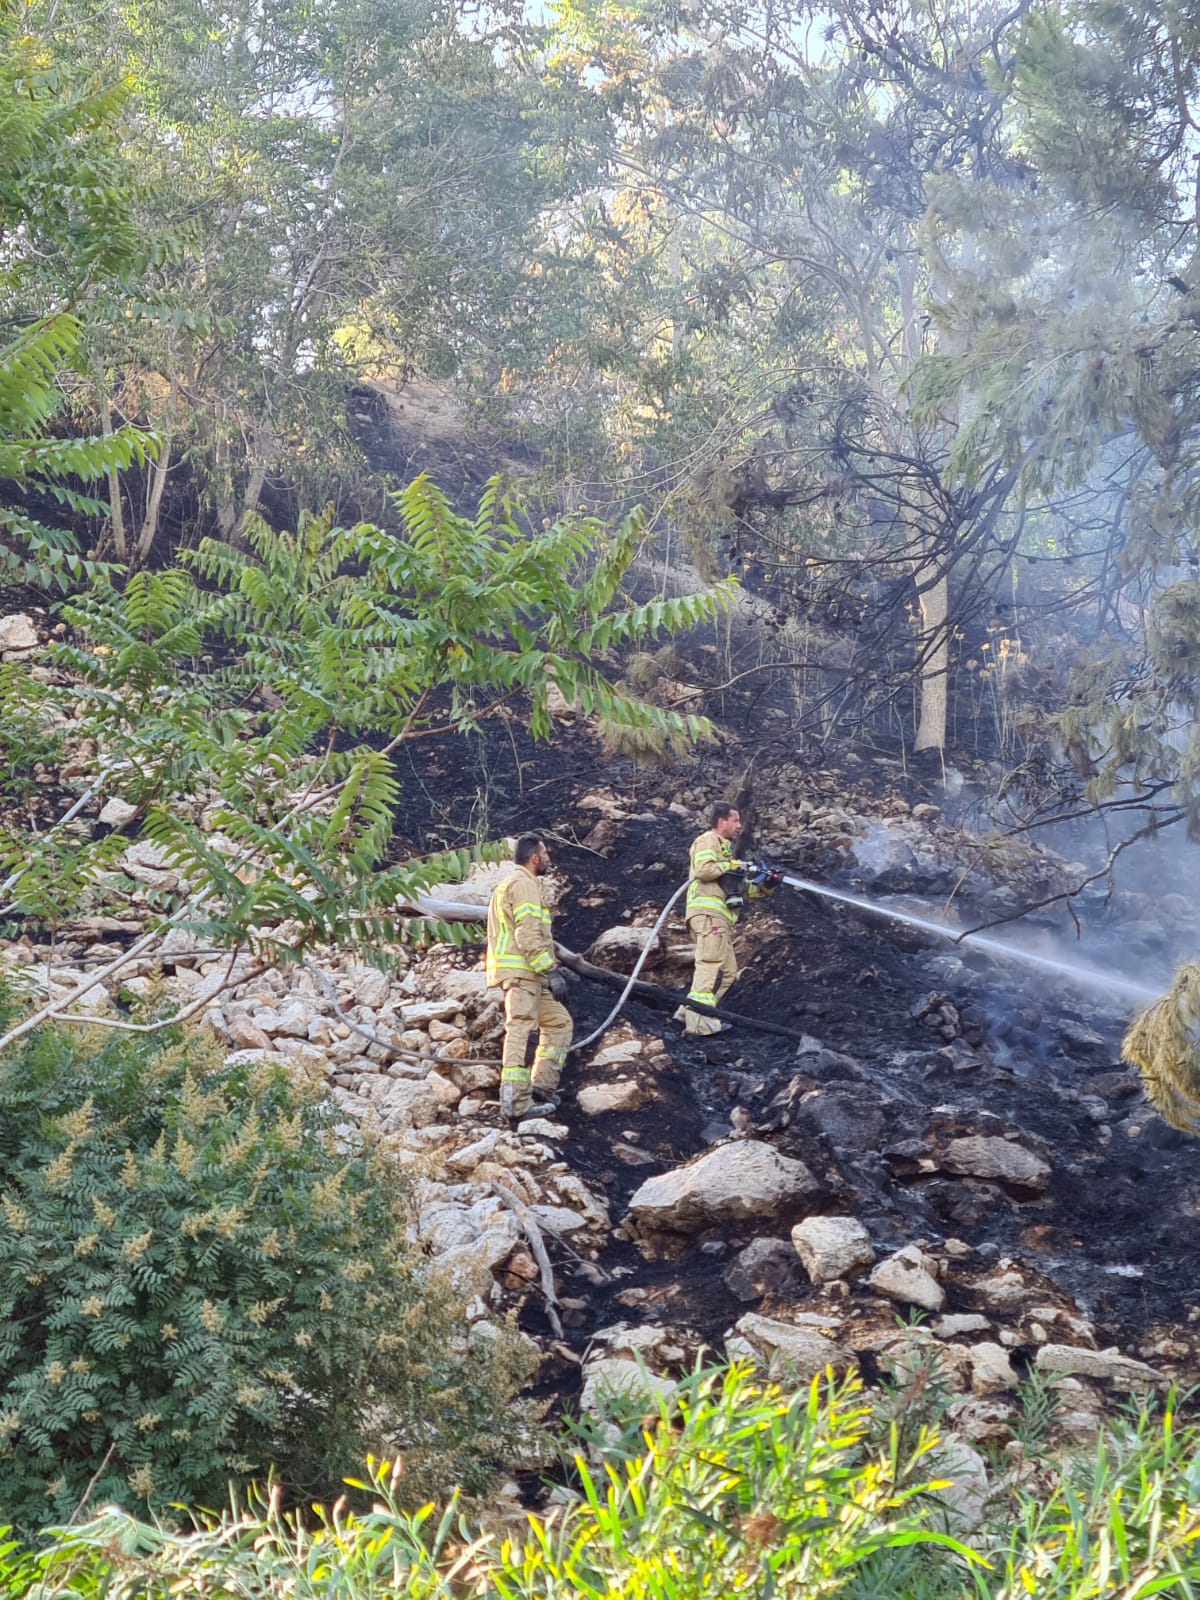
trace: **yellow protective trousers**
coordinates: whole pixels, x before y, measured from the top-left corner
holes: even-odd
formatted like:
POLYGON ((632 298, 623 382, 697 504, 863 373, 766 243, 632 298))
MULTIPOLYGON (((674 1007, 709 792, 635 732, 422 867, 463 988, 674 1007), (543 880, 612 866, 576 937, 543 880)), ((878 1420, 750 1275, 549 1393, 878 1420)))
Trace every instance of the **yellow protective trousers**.
POLYGON ((509 1116, 522 1116, 533 1103, 533 1088, 551 1096, 558 1087, 573 1033, 572 1019, 566 1007, 553 998, 546 983, 539 978, 509 980, 504 982, 505 1024, 500 1093, 502 1111, 509 1116), (526 1063, 528 1040, 535 1028, 539 1035, 531 1072, 526 1063))
MULTIPOLYGON (((725 916, 704 912, 688 917, 687 926, 695 942, 695 963, 689 998, 708 1005, 716 1005, 737 978, 739 971, 733 945, 731 924, 725 916)), ((686 1008, 683 1015, 686 1032, 700 1034, 720 1031, 717 1020, 686 1008)))

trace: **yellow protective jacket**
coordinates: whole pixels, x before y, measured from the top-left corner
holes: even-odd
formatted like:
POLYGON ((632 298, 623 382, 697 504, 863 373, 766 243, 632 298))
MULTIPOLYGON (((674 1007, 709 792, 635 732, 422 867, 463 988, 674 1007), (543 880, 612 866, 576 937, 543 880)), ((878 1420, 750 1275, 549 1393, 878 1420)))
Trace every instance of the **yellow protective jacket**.
POLYGON ((511 876, 497 885, 489 901, 487 926, 486 980, 489 987, 501 984, 507 979, 535 979, 547 974, 556 964, 549 911, 543 903, 539 879, 519 864, 511 876))
POLYGON ((700 914, 709 914, 723 918, 732 925, 737 919, 735 909, 728 905, 725 891, 719 880, 727 872, 731 870, 734 859, 731 843, 723 838, 712 828, 699 836, 692 844, 689 859, 690 879, 686 901, 685 918, 700 914))

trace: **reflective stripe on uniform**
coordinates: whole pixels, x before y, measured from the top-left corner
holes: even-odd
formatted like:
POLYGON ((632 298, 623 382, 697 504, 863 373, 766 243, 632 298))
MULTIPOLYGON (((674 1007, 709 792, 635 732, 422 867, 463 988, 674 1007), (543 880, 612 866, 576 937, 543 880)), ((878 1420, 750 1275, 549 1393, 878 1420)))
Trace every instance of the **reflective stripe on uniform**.
POLYGON ((691 874, 685 906, 685 919, 700 914, 722 917, 731 927, 736 921, 736 911, 728 904, 724 893, 714 881, 705 882, 694 876, 703 865, 712 864, 729 871, 733 858, 732 848, 728 841, 722 841, 719 849, 708 843, 697 849, 706 837, 702 835, 693 843, 689 866, 691 874))
POLYGON ((509 880, 499 884, 493 893, 488 913, 488 941, 485 968, 486 983, 491 987, 511 977, 538 977, 551 970, 555 963, 550 949, 538 951, 528 960, 516 942, 517 924, 531 921, 543 928, 549 942, 551 920, 549 910, 536 899, 518 901, 510 912, 503 899, 511 884, 509 880))
POLYGON ((501 1082, 529 1082, 531 1074, 529 1067, 523 1066, 504 1066, 501 1073, 501 1082))
POLYGON ((715 1007, 716 1003, 715 993, 711 991, 702 991, 694 989, 688 993, 688 999, 697 1003, 715 1007))

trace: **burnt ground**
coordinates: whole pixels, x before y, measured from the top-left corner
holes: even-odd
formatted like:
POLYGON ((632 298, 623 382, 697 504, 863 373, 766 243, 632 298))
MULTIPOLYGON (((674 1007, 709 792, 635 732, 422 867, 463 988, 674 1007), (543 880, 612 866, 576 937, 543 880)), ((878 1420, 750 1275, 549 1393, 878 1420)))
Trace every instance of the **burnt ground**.
MULTIPOLYGON (((1149 1110, 1118 1052, 1126 1015, 1099 996, 1011 972, 986 958, 872 916, 784 889, 748 915, 736 934, 742 973, 729 1004, 793 1028, 805 1044, 743 1029, 702 1041, 686 1040, 667 1012, 634 1002, 625 1017, 640 1036, 661 1039, 671 1066, 656 1070, 639 1109, 588 1118, 573 1103, 576 1090, 609 1074, 591 1059, 619 1030, 571 1061, 565 1080, 566 1159, 607 1201, 615 1223, 638 1184, 734 1134, 730 1114, 823 1179, 819 1209, 858 1216, 881 1253, 918 1239, 936 1247, 953 1238, 972 1248, 947 1279, 947 1312, 980 1310, 979 1276, 1009 1259, 1060 1302, 1074 1303, 1095 1326, 1097 1342, 1143 1356, 1186 1383, 1200 1374, 1193 1310, 1200 1302, 1194 1230, 1200 1211, 1200 1144, 1167 1127, 1149 1110), (1045 1194, 945 1172, 937 1160, 950 1137, 978 1133, 1015 1137, 1050 1160, 1054 1177, 1045 1194), (964 1022, 948 1040, 919 1015, 931 995, 950 1001, 964 1022)), ((464 765, 460 747, 424 752, 399 825, 414 846, 456 841, 450 818, 473 814, 493 834, 532 827, 548 831, 566 888, 554 929, 561 942, 583 952, 602 931, 624 921, 648 925, 682 878, 697 819, 665 810, 679 791, 721 799, 746 771, 744 750, 658 772, 641 772, 611 760, 580 733, 535 749, 511 726, 488 739, 464 765), (591 833, 601 814, 583 802, 598 792, 615 797, 627 814, 591 833)), ((561 1257, 560 1293, 579 1301, 567 1337, 580 1350, 595 1330, 621 1320, 682 1326, 715 1343, 748 1306, 731 1293, 723 1277, 747 1233, 698 1238, 678 1259, 646 1260, 633 1242, 614 1235, 600 1261, 605 1282, 561 1257)), ((833 884, 840 857, 801 832, 787 856, 791 867, 833 884)), ((571 1001, 579 1038, 599 1024, 616 996, 580 981, 571 1001)), ((753 1307, 767 1312, 819 1303, 802 1272, 753 1307)), ((770 767, 755 768, 754 805, 772 805, 770 767)), ((686 969, 649 967, 646 977, 686 985, 686 969)), ((522 1315, 527 1327, 545 1332, 540 1309, 531 1299, 522 1315)), ((567 1363, 546 1378, 560 1392, 573 1382, 567 1363)), ((857 767, 855 780, 840 780, 845 804, 865 785, 857 767)), ((786 1237, 785 1219, 769 1219, 760 1231, 786 1237)), ((668 923, 668 944, 686 942, 682 923, 668 923)))

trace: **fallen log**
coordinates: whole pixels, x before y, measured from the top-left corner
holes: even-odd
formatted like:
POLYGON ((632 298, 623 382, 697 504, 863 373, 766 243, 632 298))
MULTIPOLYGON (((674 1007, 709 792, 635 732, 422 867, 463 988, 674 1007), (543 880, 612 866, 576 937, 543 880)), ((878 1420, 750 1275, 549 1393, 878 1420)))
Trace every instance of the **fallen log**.
POLYGON ((423 894, 419 894, 401 903, 399 909, 405 913, 448 921, 486 922, 488 907, 486 901, 479 903, 471 901, 457 902, 423 894))
MULTIPOLYGON (((684 1005, 697 1012, 749 1029, 799 1041, 806 1037, 803 1033, 763 1019, 738 1013, 723 1007, 711 1006, 689 1000, 686 993, 643 981, 636 980, 629 995, 655 1007, 684 1005)), ((627 977, 597 966, 558 943, 554 948, 561 964, 581 977, 622 991, 628 982, 627 977)))

